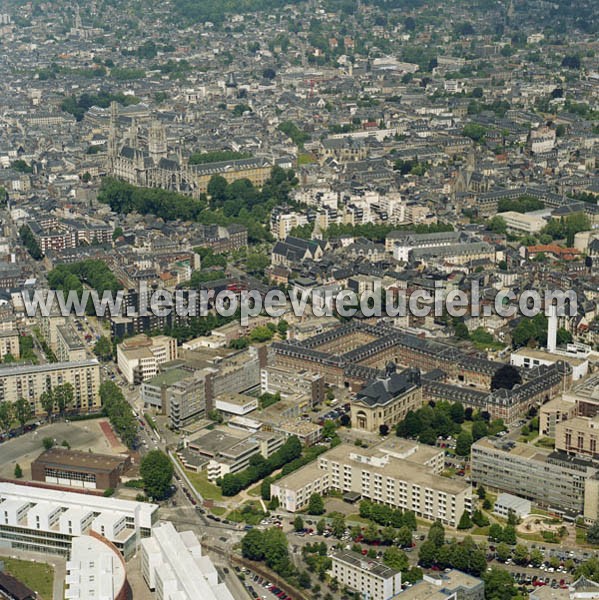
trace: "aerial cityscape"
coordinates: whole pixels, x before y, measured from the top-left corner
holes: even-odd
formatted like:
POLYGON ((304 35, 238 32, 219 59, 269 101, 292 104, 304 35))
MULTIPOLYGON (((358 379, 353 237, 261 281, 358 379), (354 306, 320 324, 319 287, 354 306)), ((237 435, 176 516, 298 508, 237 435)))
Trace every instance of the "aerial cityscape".
POLYGON ((165 0, 3 0, 0 11, 0 600, 599 600, 599 5, 596 0, 165 0))

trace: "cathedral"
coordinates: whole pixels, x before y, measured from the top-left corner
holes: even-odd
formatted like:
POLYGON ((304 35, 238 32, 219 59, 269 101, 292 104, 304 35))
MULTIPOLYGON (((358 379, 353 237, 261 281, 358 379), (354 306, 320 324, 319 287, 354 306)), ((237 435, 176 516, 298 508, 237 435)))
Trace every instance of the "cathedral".
POLYGON ((213 175, 220 175, 230 183, 238 179, 248 178, 255 187, 261 187, 269 177, 274 163, 266 158, 251 158, 196 165, 189 164, 183 157, 180 145, 169 154, 169 149, 164 125, 156 120, 144 127, 140 127, 134 118, 128 131, 119 143, 117 131, 118 106, 115 101, 111 104, 110 127, 108 145, 107 172, 112 176, 141 187, 160 188, 182 193, 198 198, 202 193, 206 193, 208 184, 213 175))

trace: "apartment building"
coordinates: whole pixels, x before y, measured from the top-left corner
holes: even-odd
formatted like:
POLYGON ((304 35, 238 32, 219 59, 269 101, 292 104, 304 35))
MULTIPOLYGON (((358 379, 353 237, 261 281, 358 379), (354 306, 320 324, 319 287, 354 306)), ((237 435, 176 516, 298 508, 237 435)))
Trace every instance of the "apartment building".
POLYGON ((55 351, 57 359, 62 362, 84 361, 87 357, 85 346, 77 334, 74 328, 70 323, 56 326, 56 349, 55 351))
POLYGON ((4 360, 4 357, 9 354, 15 359, 20 359, 19 333, 15 330, 9 330, 7 331, 0 331, 0 360, 4 360))
POLYGON ((597 467, 590 462, 569 456, 562 452, 545 450, 532 445, 492 438, 484 438, 473 444, 471 451, 472 479, 476 484, 482 484, 486 487, 510 493, 529 499, 537 504, 574 517, 583 513, 584 496, 586 482, 597 475, 597 467))
POLYGON ((35 415, 41 415, 46 414, 40 402, 40 396, 45 391, 62 384, 68 383, 72 385, 74 393, 74 403, 69 409, 84 412, 99 410, 101 406, 99 394, 100 380, 100 367, 96 359, 73 362, 48 363, 41 365, 0 365, 0 401, 14 402, 21 397, 28 400, 35 415))
POLYGON ((176 359, 178 355, 176 339, 168 336, 157 336, 151 337, 141 334, 127 339, 117 346, 117 361, 119 369, 129 384, 138 384, 157 375, 159 365, 176 359))
POLYGON ((158 505, 65 491, 0 482, 0 545, 11 549, 55 554, 70 557, 73 538, 94 532, 114 544, 127 559, 135 552, 141 538, 149 536, 152 527, 157 519, 158 505))
POLYGON ((367 499, 394 507, 412 511, 418 516, 430 520, 439 520, 451 527, 456 527, 464 511, 471 512, 471 486, 464 482, 445 478, 440 475, 443 454, 436 449, 402 440, 403 445, 389 445, 385 442, 367 449, 359 449, 346 444, 342 444, 322 454, 316 463, 308 465, 271 485, 271 496, 276 496, 283 507, 290 512, 297 512, 305 507, 313 493, 325 494, 330 490, 356 493, 367 499))
POLYGON ((577 413, 577 405, 575 401, 565 396, 554 399, 541 406, 539 414, 539 430, 541 435, 555 439, 556 435, 556 426, 561 422, 574 417, 577 413))
POLYGON ((388 600, 401 592, 401 572, 387 566, 382 562, 365 557, 355 552, 342 550, 334 552, 331 556, 332 564, 330 572, 332 576, 337 579, 339 583, 357 592, 362 596, 371 600, 388 600))
POLYGON ((152 536, 141 541, 141 569, 143 577, 149 589, 155 592, 154 597, 159 600, 170 598, 180 600, 234 600, 234 596, 223 582, 219 582, 217 570, 209 557, 205 555, 196 534, 191 531, 178 532, 171 522, 161 522, 152 529, 152 536))

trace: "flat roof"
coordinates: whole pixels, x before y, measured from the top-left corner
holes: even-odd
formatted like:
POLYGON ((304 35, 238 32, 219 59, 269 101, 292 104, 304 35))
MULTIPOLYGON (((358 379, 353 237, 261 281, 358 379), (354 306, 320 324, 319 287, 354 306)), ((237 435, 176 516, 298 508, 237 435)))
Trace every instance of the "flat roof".
POLYGON ((126 461, 126 457, 93 453, 59 447, 52 447, 41 454, 33 461, 33 465, 38 462, 48 466, 53 466, 87 471, 102 472, 111 472, 119 467, 126 461))
POLYGON ((88 360, 68 362, 64 362, 50 363, 38 365, 0 365, 0 377, 19 375, 30 373, 43 373, 67 369, 87 368, 88 367, 99 366, 99 363, 97 359, 88 359, 88 360))
POLYGON ((368 572, 372 575, 382 579, 389 579, 400 573, 399 571, 387 566, 381 562, 367 558, 360 554, 350 551, 343 550, 332 553, 333 560, 338 560, 340 561, 368 572))

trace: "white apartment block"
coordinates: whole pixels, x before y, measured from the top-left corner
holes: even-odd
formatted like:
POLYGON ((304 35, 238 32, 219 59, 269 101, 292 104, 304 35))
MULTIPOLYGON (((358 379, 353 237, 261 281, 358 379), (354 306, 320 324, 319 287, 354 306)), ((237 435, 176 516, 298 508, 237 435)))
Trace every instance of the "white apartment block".
POLYGON ((156 600, 236 600, 224 583, 219 582, 217 570, 208 556, 203 555, 200 543, 193 531, 177 532, 171 522, 163 522, 153 528, 152 537, 142 540, 141 568, 144 579, 150 590, 154 591, 156 600))
POLYGON ((358 493, 364 498, 396 508, 413 511, 417 516, 430 520, 441 520, 445 525, 456 527, 463 513, 472 511, 471 486, 463 482, 442 477, 439 472, 438 450, 414 444, 416 451, 409 452, 410 443, 405 440, 405 449, 389 448, 384 443, 368 449, 358 449, 344 443, 321 455, 316 463, 308 465, 271 485, 271 496, 276 496, 283 508, 291 512, 302 510, 308 503, 312 493, 326 494, 329 490, 358 493))
POLYGON ((129 384, 140 383, 157 375, 159 365, 176 359, 178 355, 177 344, 175 339, 168 336, 160 336, 148 337, 144 333, 125 340, 117 346, 117 361, 119 369, 129 384))
POLYGON ((0 547, 67 556, 71 554, 73 539, 86 534, 96 534, 111 542, 127 558, 135 552, 141 538, 148 536, 157 518, 158 505, 65 491, 1 482, 0 487, 0 547))
POLYGON ((357 553, 349 551, 338 551, 332 554, 332 566, 330 572, 341 584, 360 593, 361 597, 371 600, 389 600, 401 592, 401 572, 386 566, 381 562, 367 558, 357 553))

